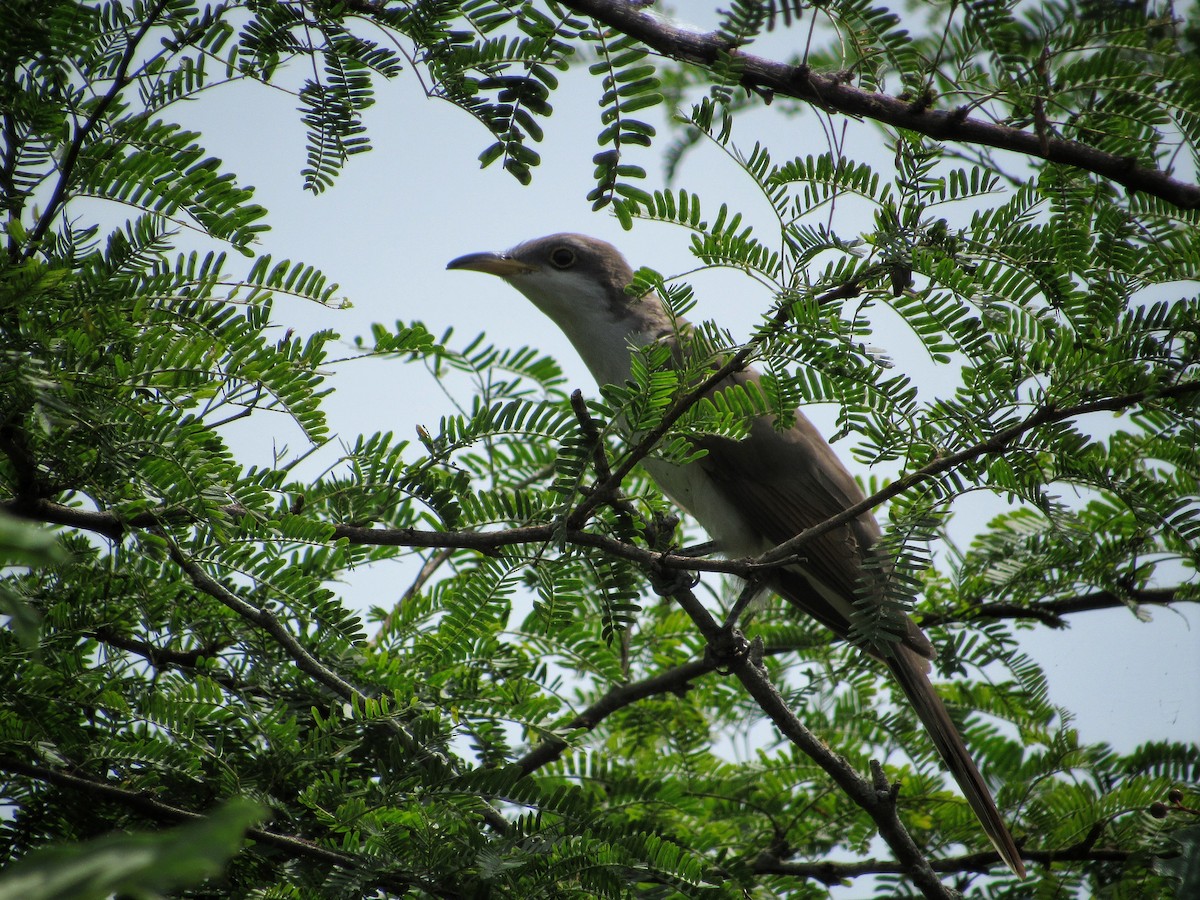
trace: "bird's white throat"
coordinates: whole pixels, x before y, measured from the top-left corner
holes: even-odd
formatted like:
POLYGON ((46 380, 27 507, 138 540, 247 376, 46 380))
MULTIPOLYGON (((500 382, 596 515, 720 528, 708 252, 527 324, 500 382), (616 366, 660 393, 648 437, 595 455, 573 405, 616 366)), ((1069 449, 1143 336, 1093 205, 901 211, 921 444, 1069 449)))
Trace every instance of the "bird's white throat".
POLYGON ((598 383, 622 385, 631 377, 631 347, 642 346, 653 338, 645 334, 631 304, 610 297, 601 284, 571 272, 542 271, 510 277, 508 281, 556 324, 569 340, 598 383))

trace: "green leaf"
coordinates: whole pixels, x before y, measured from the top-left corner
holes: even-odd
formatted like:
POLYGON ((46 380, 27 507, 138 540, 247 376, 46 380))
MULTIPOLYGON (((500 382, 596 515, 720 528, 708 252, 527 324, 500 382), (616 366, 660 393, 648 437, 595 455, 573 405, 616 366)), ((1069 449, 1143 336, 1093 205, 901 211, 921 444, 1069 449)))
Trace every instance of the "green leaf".
POLYGON ((196 886, 220 874, 230 857, 240 850, 246 830, 267 814, 259 804, 236 799, 198 822, 155 833, 112 835, 72 846, 50 847, 33 853, 7 869, 0 879, 0 900, 98 900, 116 893, 139 897, 155 896, 165 891, 196 886))

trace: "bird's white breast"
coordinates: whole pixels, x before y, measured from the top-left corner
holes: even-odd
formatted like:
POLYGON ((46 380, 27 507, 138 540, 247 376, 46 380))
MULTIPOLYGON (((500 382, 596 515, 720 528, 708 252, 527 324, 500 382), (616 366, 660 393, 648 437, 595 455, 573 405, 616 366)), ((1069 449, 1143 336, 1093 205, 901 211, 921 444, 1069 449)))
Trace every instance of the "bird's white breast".
POLYGON ((716 543, 723 554, 734 558, 756 556, 769 549, 772 545, 760 537, 758 529, 743 520, 743 513, 719 491, 700 464, 692 463, 681 466, 654 459, 645 459, 641 463, 657 484, 670 499, 692 515, 716 543))
MULTIPOLYGON (((642 465, 669 498, 692 515, 716 543, 718 551, 730 558, 757 557, 775 546, 762 535, 755 522, 747 520, 745 511, 726 498, 700 464, 674 465, 661 460, 644 459, 642 465)), ((791 563, 785 568, 801 576, 847 621, 852 621, 856 614, 851 600, 843 596, 815 577, 801 564, 791 563)))
MULTIPOLYGON (((616 304, 601 285, 572 273, 546 270, 514 278, 511 282, 562 329, 599 384, 625 384, 631 376, 631 352, 653 340, 664 330, 670 330, 671 321, 656 298, 644 298, 641 306, 616 304)), ((692 515, 717 543, 723 553, 736 557, 755 556, 771 548, 751 521, 747 523, 739 509, 720 493, 702 466, 694 463, 680 466, 648 458, 642 463, 656 483, 674 502, 692 515)))

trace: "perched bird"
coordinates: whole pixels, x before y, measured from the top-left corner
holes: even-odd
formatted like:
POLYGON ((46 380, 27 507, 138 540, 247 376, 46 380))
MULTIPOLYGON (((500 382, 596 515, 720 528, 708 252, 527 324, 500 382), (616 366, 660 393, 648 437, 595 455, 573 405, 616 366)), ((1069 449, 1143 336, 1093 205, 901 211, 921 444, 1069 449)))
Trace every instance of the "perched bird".
MULTIPOLYGON (((853 478, 814 426, 798 411, 790 429, 777 430, 772 419, 763 415, 749 423, 748 434, 739 440, 716 436, 697 436, 694 441, 707 455, 683 465, 647 458, 641 462, 665 494, 695 517, 726 555, 754 557, 865 499, 853 478)), ((529 241, 504 252, 473 253, 451 261, 446 267, 498 275, 523 294, 565 333, 599 384, 623 384, 631 378, 631 352, 657 342, 677 349, 688 324, 668 313, 657 295, 632 296, 624 290, 633 281, 633 271, 614 246, 579 234, 557 234, 529 241)), ((761 580, 785 599, 844 639, 851 636, 857 590, 872 577, 863 565, 882 533, 869 511, 803 547, 800 559, 770 570, 761 580)), ((897 680, 1004 862, 1021 878, 1026 874, 1019 852, 963 740, 928 677, 933 646, 912 620, 905 617, 904 632, 888 649, 875 651, 897 680)), ((727 383, 745 383, 760 377, 752 369, 730 375, 727 383)))

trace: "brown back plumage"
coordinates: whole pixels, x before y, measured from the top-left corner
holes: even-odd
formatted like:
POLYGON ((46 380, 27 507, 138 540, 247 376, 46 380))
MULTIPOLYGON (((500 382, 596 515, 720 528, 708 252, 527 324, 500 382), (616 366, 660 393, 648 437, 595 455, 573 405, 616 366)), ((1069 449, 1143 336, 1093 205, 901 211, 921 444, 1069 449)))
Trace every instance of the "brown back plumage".
MULTIPOLYGON (((798 412, 793 427, 777 431, 769 419, 759 418, 751 424, 749 436, 740 441, 708 436, 697 439, 708 455, 699 462, 731 504, 754 512, 745 519, 760 530, 765 543, 777 545, 859 503, 864 498, 856 482, 810 421, 798 412)), ((896 679, 1005 864, 1022 878, 1026 876, 1020 853, 970 753, 928 675, 935 649, 915 622, 906 616, 906 633, 890 653, 876 652, 896 679)), ((863 562, 882 534, 872 514, 866 513, 822 536, 801 550, 799 563, 777 569, 764 581, 784 598, 841 637, 849 638, 852 624, 843 605, 826 599, 830 590, 844 600, 854 597, 865 576, 863 562)), ((750 372, 737 376, 739 380, 757 377, 750 372)))

